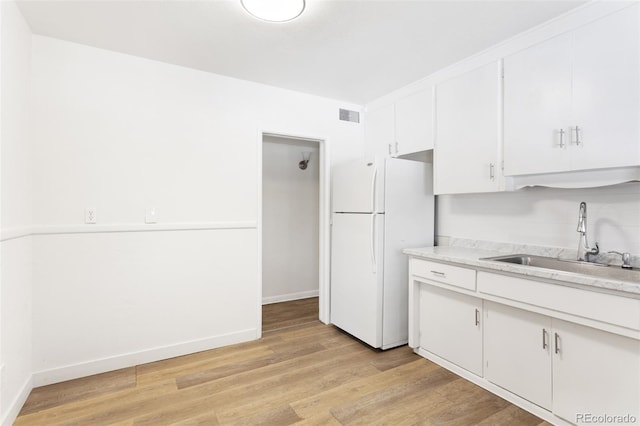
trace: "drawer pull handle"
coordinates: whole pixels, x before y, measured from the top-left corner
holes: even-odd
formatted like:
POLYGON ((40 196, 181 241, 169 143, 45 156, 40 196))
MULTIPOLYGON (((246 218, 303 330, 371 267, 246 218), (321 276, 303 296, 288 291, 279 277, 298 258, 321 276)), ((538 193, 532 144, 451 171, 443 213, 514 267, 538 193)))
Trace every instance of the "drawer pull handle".
POLYGON ((475 325, 478 326, 480 322, 479 315, 480 317, 480 313, 479 309, 476 308, 475 311, 475 325))
POLYGON ((430 272, 433 274, 444 278, 445 276, 446 278, 446 274, 443 272, 431 270, 430 272))
POLYGON ((555 354, 559 354, 560 350, 560 344, 559 346, 560 341, 560 337, 558 333, 554 333, 555 335, 555 354))
POLYGON ((547 330, 543 328, 542 331, 542 347, 543 349, 547 349, 548 345, 547 341, 548 337, 548 333, 547 330))

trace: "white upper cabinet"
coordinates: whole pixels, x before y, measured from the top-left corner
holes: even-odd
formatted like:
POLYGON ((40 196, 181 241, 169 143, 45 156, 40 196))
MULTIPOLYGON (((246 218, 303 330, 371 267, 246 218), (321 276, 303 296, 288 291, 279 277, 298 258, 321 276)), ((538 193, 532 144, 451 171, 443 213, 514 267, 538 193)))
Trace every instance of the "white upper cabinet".
POLYGON ((396 157, 423 151, 433 149, 433 114, 434 104, 433 89, 429 88, 404 97, 393 103, 368 111, 365 124, 365 141, 376 155, 396 157))
POLYGON ((567 147, 569 143, 568 125, 571 121, 570 109, 571 105, 571 35, 562 35, 554 38, 504 59, 504 147, 505 175, 542 173, 562 171, 569 168, 570 160, 567 147))
POLYGON ((372 151, 374 156, 387 156, 391 154, 390 149, 392 143, 395 143, 395 126, 394 122, 395 108, 393 103, 374 110, 367 111, 364 129, 365 135, 365 141, 367 145, 372 151))
POLYGON ((620 167, 640 165, 640 83, 639 7, 635 5, 564 34, 504 58, 504 174, 508 176, 620 167))
POLYGON ((640 34, 639 17, 640 7, 634 6, 575 31, 574 36, 573 96, 572 100, 573 126, 578 126, 578 140, 574 139, 574 143, 573 169, 588 169, 640 165, 640 34))
POLYGON ((502 185, 500 155, 501 91, 501 62, 494 62, 438 84, 436 92, 436 138, 434 152, 435 194, 445 194, 500 191, 502 185))
POLYGON ((396 144, 393 148, 397 156, 433 149, 433 120, 434 104, 433 89, 431 88, 413 94, 398 100, 395 105, 395 112, 396 126, 395 130, 396 144))

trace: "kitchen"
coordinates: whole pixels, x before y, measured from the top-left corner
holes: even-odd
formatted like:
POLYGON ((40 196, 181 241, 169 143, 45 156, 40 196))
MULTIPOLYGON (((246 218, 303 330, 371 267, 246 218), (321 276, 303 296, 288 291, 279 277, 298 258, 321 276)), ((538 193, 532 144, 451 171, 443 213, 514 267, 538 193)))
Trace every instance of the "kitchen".
MULTIPOLYGON (((548 38, 577 28, 626 5, 613 2, 594 3, 519 35, 492 41, 493 47, 435 73, 425 73, 363 101, 344 102, 338 93, 318 96, 201 71, 170 65, 175 58, 144 58, 134 52, 65 41, 75 11, 67 13, 46 9, 47 5, 34 3, 30 24, 24 20, 30 6, 2 2, 2 266, 1 405, 3 424, 13 418, 33 387, 254 339, 260 336, 259 169, 259 147, 264 133, 328 141, 324 165, 325 179, 331 165, 367 155, 399 155, 424 150, 390 146, 401 122, 391 123, 411 94, 431 94, 433 86, 491 64, 548 38), (360 112, 362 124, 338 120, 338 109, 360 112), (96 224, 85 224, 85 208, 94 210, 96 224), (37 21, 48 15, 59 17, 62 33, 48 20, 37 21), (146 221, 149 208, 158 216, 146 221), (30 30, 42 24, 40 34, 30 30)), ((495 102, 498 97, 483 98, 481 90, 500 90, 497 77, 494 85, 474 85, 483 119, 469 109, 461 121, 482 127, 493 146, 452 160, 456 169, 435 167, 437 202, 435 234, 439 246, 493 242, 521 245, 574 249, 578 244, 577 222, 579 202, 587 202, 590 243, 598 242, 601 250, 640 253, 639 190, 637 182, 597 187, 598 181, 638 181, 638 150, 620 153, 630 164, 593 173, 548 171, 502 174, 499 159, 516 158, 521 150, 501 152, 497 108, 483 108, 482 101, 495 102), (577 183, 590 182, 587 188, 564 189, 577 183), (438 192, 440 176, 448 187, 438 192), (463 163, 477 159, 482 166, 463 163)), ((329 322, 327 265, 328 246, 319 252, 326 267, 320 285, 320 320, 329 322)), ((100 38, 100 18, 112 15, 127 20, 122 10, 105 8, 83 15, 96 30, 92 37, 100 38)), ((574 123, 567 122, 564 156, 576 151, 574 123)), ((609 146, 591 156, 591 161, 612 157, 619 148, 609 146)), ((628 122, 638 131, 637 108, 628 122)), ((498 76, 498 65, 493 68, 480 76, 498 76)), ((239 15, 231 24, 244 25, 239 15)), ((590 134, 584 129, 585 150, 590 134)), ((456 87, 450 86, 454 105, 456 87)))

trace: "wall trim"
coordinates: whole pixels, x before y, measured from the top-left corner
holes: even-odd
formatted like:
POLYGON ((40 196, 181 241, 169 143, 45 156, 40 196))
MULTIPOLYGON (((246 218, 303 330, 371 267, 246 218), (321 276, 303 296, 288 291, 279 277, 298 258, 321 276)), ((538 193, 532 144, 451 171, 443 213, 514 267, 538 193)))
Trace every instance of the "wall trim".
POLYGON ((319 290, 312 290, 310 291, 306 291, 302 292, 292 293, 275 296, 263 297, 262 302, 263 305, 276 303, 289 301, 310 298, 319 296, 319 290))
POLYGON ((33 235, 33 227, 14 227, 12 228, 7 228, 0 230, 0 242, 26 237, 33 235))
POLYGON ((229 222, 181 222, 150 224, 139 224, 135 223, 113 224, 60 225, 7 228, 0 231, 0 242, 31 236, 40 235, 72 234, 93 233, 147 232, 183 231, 202 230, 243 229, 256 229, 258 224, 254 221, 231 221, 229 222))
POLYGON ((114 356, 36 372, 33 373, 33 386, 37 387, 93 375, 115 370, 185 355, 258 339, 258 329, 252 328, 235 332, 211 337, 129 353, 114 356))
POLYGON ((33 377, 30 375, 25 381, 20 391, 13 400, 7 409, 0 423, 3 426, 11 426, 14 422, 27 399, 30 393, 34 387, 33 382, 33 377))

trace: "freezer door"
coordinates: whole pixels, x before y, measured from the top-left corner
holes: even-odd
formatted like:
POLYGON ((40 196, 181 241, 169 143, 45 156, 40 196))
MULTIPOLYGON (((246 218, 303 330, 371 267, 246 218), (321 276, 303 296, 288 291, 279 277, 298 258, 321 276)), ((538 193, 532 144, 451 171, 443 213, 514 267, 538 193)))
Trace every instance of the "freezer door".
POLYGON ((383 205, 384 189, 383 185, 384 175, 384 167, 378 166, 385 163, 377 163, 373 160, 361 159, 338 164, 332 168, 332 212, 339 212, 362 213, 383 212, 383 205))
POLYGON ((334 214, 332 227, 331 276, 331 322, 345 331, 374 347, 382 347, 382 293, 383 265, 382 254, 380 250, 384 231, 384 215, 370 214, 334 214))

